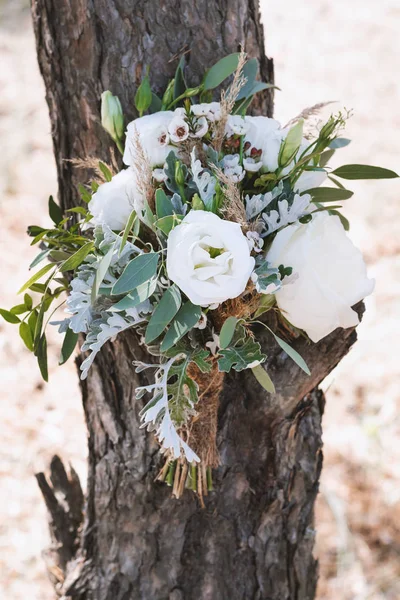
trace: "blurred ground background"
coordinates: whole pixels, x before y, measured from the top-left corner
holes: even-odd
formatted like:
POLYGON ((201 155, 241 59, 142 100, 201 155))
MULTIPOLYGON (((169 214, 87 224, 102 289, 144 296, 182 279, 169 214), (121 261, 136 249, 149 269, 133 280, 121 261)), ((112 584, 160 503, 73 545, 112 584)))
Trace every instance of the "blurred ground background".
MULTIPOLYGON (((375 295, 367 300, 367 313, 360 327, 358 344, 324 385, 328 392, 324 422, 325 462, 316 514, 317 546, 321 575, 317 600, 399 600, 400 594, 400 363, 399 359, 400 315, 400 184, 395 181, 381 182, 362 182, 349 186, 357 193, 346 205, 346 213, 352 222, 351 237, 364 252, 371 275, 377 279, 375 295)), ((284 90, 276 94, 276 117, 284 123, 303 109, 320 101, 338 100, 355 112, 348 126, 348 136, 355 141, 341 152, 335 163, 362 162, 400 170, 400 64, 400 6, 397 0, 335 0, 287 0, 283 2, 262 0, 268 54, 274 58, 277 84, 284 90)), ((72 463, 84 481, 85 475, 86 437, 76 375, 73 363, 57 369, 58 342, 56 333, 50 340, 50 384, 42 385, 34 360, 19 341, 16 327, 0 322, 0 597, 9 600, 53 600, 53 592, 46 575, 41 553, 48 543, 46 513, 32 474, 46 466, 55 451, 72 463)), ((15 303, 15 292, 26 279, 27 268, 35 253, 24 233, 28 224, 47 224, 47 196, 57 191, 47 108, 37 64, 27 0, 0 0, 0 142, 0 244, 2 283, 0 290, 0 306, 7 307, 15 303)))

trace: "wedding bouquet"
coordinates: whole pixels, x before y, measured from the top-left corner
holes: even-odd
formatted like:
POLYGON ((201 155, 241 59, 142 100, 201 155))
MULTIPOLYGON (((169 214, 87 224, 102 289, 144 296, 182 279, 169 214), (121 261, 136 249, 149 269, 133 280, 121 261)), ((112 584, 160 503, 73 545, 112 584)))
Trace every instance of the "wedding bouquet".
POLYGON ((356 326, 359 318, 352 307, 372 291, 374 284, 367 276, 363 258, 344 232, 349 227, 337 203, 353 196, 339 180, 397 177, 394 172, 372 166, 348 165, 333 170, 327 165, 334 152, 350 143, 341 135, 348 114, 338 113, 312 130, 306 126, 317 105, 282 127, 276 120, 262 116, 247 116, 254 94, 272 86, 257 80, 258 62, 240 53, 225 57, 210 68, 197 88, 186 87, 183 58, 162 99, 153 94, 147 74, 134 97, 139 117, 128 124, 125 137, 123 113, 118 98, 107 91, 102 94, 101 121, 123 155, 124 168, 114 159, 111 166, 87 156, 74 163, 96 171, 90 186, 80 186, 81 205, 63 213, 51 197, 48 210, 55 225, 49 228, 29 227, 29 234, 41 249, 31 268, 48 259, 20 290, 25 293, 23 303, 1 313, 8 322, 17 323, 25 345, 36 354, 43 378, 47 380, 46 335, 46 314, 66 291, 66 318, 55 322, 64 335, 60 363, 65 362, 74 350, 80 333, 85 336, 81 349, 87 355, 80 366, 83 380, 104 343, 131 327, 137 331, 137 340, 154 359, 147 363, 136 362, 136 371, 153 373, 146 385, 136 388, 136 397, 151 395, 141 414, 144 427, 154 430, 167 461, 158 478, 171 484, 178 498, 186 485, 201 495, 211 489, 211 469, 219 463, 216 441, 218 400, 225 373, 250 369, 259 383, 271 394, 275 388, 263 364, 266 358, 255 334, 255 324, 266 328, 283 350, 308 374, 308 367, 296 351, 264 323, 263 314, 274 309, 288 331, 302 330, 315 343, 338 327, 356 326), (229 86, 222 92, 220 102, 212 101, 212 91, 229 78, 229 86))

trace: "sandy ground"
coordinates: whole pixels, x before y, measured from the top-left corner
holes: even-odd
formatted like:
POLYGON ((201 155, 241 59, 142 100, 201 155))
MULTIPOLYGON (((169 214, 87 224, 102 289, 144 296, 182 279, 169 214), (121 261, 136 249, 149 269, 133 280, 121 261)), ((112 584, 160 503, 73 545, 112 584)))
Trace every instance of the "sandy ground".
MULTIPOLYGON (((375 293, 367 302, 367 313, 359 329, 359 342, 325 384, 328 399, 324 424, 325 464, 317 507, 317 552, 322 570, 317 600, 395 600, 400 598, 400 418, 399 367, 400 217, 400 184, 395 182, 360 182, 350 186, 357 193, 345 206, 352 223, 351 237, 362 249, 377 285, 375 293)), ((355 111, 347 132, 355 141, 341 153, 337 163, 365 162, 399 170, 400 84, 398 73, 400 50, 400 6, 397 0, 351 0, 307 0, 262 3, 268 53, 274 57, 277 83, 282 89, 276 96, 276 116, 283 122, 317 101, 337 100, 355 111)), ((45 467, 54 452, 60 453, 85 478, 86 436, 74 364, 57 368, 57 335, 52 335, 50 347, 50 383, 43 386, 33 358, 21 345, 14 326, 0 322, 0 496, 0 597, 9 600, 53 600, 52 588, 48 583, 41 554, 48 541, 45 510, 32 473, 45 467)), ((56 192, 56 179, 44 91, 36 63, 33 38, 28 11, 22 2, 0 0, 0 136, 2 143, 0 157, 0 241, 2 284, 0 291, 0 305, 6 307, 15 302, 15 293, 25 279, 27 266, 35 254, 24 235, 27 224, 47 224, 46 205, 48 194, 56 192)))

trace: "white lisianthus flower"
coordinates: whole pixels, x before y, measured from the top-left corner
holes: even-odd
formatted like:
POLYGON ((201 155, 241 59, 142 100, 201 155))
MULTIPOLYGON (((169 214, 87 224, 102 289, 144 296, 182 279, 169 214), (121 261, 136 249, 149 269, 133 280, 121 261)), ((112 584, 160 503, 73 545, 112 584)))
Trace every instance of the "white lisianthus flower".
POLYGON ((367 278, 366 267, 361 253, 347 236, 337 216, 330 216, 326 211, 314 215, 312 221, 307 224, 293 224, 278 232, 265 258, 274 268, 282 264, 292 267, 298 276, 290 285, 284 286, 276 293, 276 301, 286 318, 295 326, 305 331, 313 342, 317 342, 340 326, 346 328, 356 326, 359 322, 358 315, 351 307, 368 295, 372 293, 374 286, 374 281, 367 278))
POLYGON ((324 171, 304 171, 297 180, 294 185, 294 190, 300 193, 318 187, 325 181, 327 177, 327 173, 324 171))
POLYGON ((239 296, 245 289, 255 263, 254 258, 250 256, 250 251, 247 240, 242 231, 239 224, 223 220, 213 213, 199 210, 191 210, 181 223, 170 232, 167 244, 167 268, 168 276, 187 296, 192 303, 201 306, 209 306, 239 296))
POLYGON ((89 212, 94 216, 90 223, 95 225, 99 224, 106 225, 111 229, 115 231, 122 231, 125 227, 131 212, 134 209, 139 213, 144 205, 144 199, 137 188, 136 178, 135 173, 131 167, 122 171, 113 177, 111 181, 100 185, 97 191, 92 197, 88 205, 89 212))
POLYGON ((168 126, 168 131, 170 138, 174 143, 178 143, 186 140, 189 136, 189 126, 184 117, 178 114, 172 119, 168 126))
POLYGON ((170 137, 168 131, 168 127, 174 116, 173 111, 161 111, 153 114, 144 116, 135 120, 128 124, 126 134, 126 141, 123 162, 127 165, 133 165, 135 158, 135 147, 133 140, 135 133, 135 128, 139 135, 139 139, 152 167, 163 165, 168 155, 174 148, 170 143, 170 137))

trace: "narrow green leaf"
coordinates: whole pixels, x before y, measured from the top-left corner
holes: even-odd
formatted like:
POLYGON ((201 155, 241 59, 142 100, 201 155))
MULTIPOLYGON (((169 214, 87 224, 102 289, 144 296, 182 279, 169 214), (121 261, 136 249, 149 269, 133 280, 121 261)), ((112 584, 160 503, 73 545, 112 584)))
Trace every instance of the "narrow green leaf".
POLYGON ((50 264, 47 264, 30 278, 21 288, 18 292, 18 294, 19 294, 25 291, 29 288, 42 277, 52 269, 54 269, 54 264, 48 263, 50 264))
POLYGON ((127 223, 125 227, 120 246, 119 252, 119 256, 121 255, 122 251, 125 246, 126 242, 135 222, 137 219, 137 215, 135 210, 132 210, 128 219, 127 223))
POLYGON ((228 347, 233 337, 239 319, 233 316, 226 318, 221 329, 219 337, 220 348, 224 349, 228 347))
POLYGON ((349 231, 350 227, 350 224, 348 220, 340 211, 336 210, 328 210, 329 214, 332 215, 338 216, 345 230, 345 231, 349 231))
POLYGON ((29 309, 25 306, 25 302, 24 304, 20 304, 15 306, 10 309, 10 312, 15 315, 19 315, 28 312, 29 309))
MULTIPOLYGON (((133 308, 143 302, 147 299, 155 292, 157 284, 157 280, 158 279, 154 278, 140 285, 136 288, 109 309, 110 311, 114 311, 125 310, 129 308, 133 308)), ((100 288, 100 294, 102 291, 100 288)))
POLYGON ((394 171, 384 168, 366 165, 351 164, 349 165, 345 165, 334 170, 332 174, 338 177, 349 180, 368 179, 385 179, 396 178, 399 176, 394 171))
POLYGON ((29 270, 30 270, 36 266, 49 254, 49 250, 47 248, 39 253, 31 263, 29 266, 29 270))
POLYGON ((114 251, 114 243, 110 248, 106 254, 101 260, 97 268, 94 281, 91 292, 91 298, 92 304, 96 300, 99 290, 101 284, 110 266, 114 251))
POLYGON ((158 261, 159 257, 157 253, 151 252, 139 255, 128 263, 120 277, 114 285, 112 291, 112 295, 118 295, 128 293, 155 276, 157 269, 158 261))
POLYGON ((314 202, 318 202, 322 203, 327 202, 336 202, 348 199, 353 196, 353 192, 349 190, 343 189, 324 187, 315 188, 309 189, 306 193, 311 195, 314 202))
POLYGON ((41 337, 37 346, 36 353, 38 363, 42 377, 46 383, 48 380, 48 376, 47 353, 47 341, 44 333, 41 337))
POLYGON ((308 375, 311 375, 310 371, 306 363, 299 353, 292 348, 288 343, 283 340, 272 331, 268 328, 272 334, 279 345, 294 362, 308 375))
POLYGON ((304 120, 300 119, 289 131, 280 149, 278 158, 278 162, 280 167, 284 167, 290 164, 299 150, 302 141, 303 135, 303 130, 304 120))
POLYGON ((152 96, 151 103, 149 107, 149 110, 150 114, 161 111, 162 109, 162 100, 153 92, 152 91, 152 96))
POLYGON ((25 345, 29 351, 33 351, 33 337, 31 329, 28 323, 24 322, 21 322, 19 328, 19 334, 25 345))
POLYGON ((220 85, 225 79, 236 71, 238 65, 239 53, 234 53, 224 57, 216 63, 209 69, 204 78, 204 89, 207 90, 213 89, 220 85))
POLYGON ((112 179, 112 174, 110 170, 106 164, 101 161, 100 160, 98 164, 100 170, 104 176, 106 180, 106 182, 110 182, 112 179))
POLYGON ((60 268, 61 272, 65 272, 75 270, 85 259, 88 254, 93 250, 94 246, 94 242, 88 242, 83 246, 62 264, 60 268))
POLYGON ((346 189, 344 185, 343 185, 337 180, 329 175, 328 174, 328 179, 333 182, 335 186, 343 190, 344 189, 346 189))
POLYGON ((16 315, 9 311, 4 309, 0 309, 0 314, 8 323, 15 324, 20 323, 20 320, 16 315))
POLYGON ((27 321, 31 331, 32 339, 34 339, 35 329, 36 331, 36 326, 38 315, 38 311, 35 309, 30 315, 27 321))
POLYGON ((320 155, 319 164, 320 167, 325 167, 330 160, 333 156, 335 152, 334 148, 330 150, 327 150, 320 155))
POLYGON ((73 332, 69 327, 66 332, 61 350, 59 361, 59 365, 64 364, 70 357, 74 351, 78 340, 78 334, 73 332))
POLYGON ((166 334, 160 346, 161 352, 165 352, 177 343, 199 320, 201 316, 201 307, 194 305, 189 301, 181 307, 166 334))
POLYGON ((256 311, 253 318, 257 318, 263 314, 271 309, 274 305, 276 301, 275 295, 271 294, 261 294, 261 297, 259 306, 256 311))
POLYGON ((60 207, 54 200, 53 196, 50 196, 49 199, 48 210, 49 208, 49 214, 53 222, 57 225, 62 221, 63 217, 63 213, 60 207))
POLYGON ((165 329, 175 316, 180 308, 181 304, 181 296, 179 288, 174 285, 166 290, 154 311, 147 326, 145 334, 145 343, 148 344, 156 339, 165 329))
POLYGON ((146 74, 141 83, 135 95, 135 106, 141 117, 145 111, 149 108, 152 102, 152 95, 149 78, 147 74, 146 74))
POLYGON ((174 84, 174 100, 181 96, 185 92, 187 87, 186 84, 183 71, 185 64, 185 55, 182 55, 179 62, 175 73, 174 84))
POLYGON ((275 386, 267 372, 261 364, 257 366, 252 368, 252 371, 255 377, 260 384, 267 392, 271 393, 275 393, 275 386))
POLYGON ((91 199, 91 194, 88 189, 81 184, 79 184, 78 187, 79 192, 81 196, 81 198, 85 203, 89 203, 91 199))
POLYGON ((254 85, 257 76, 259 65, 257 58, 250 58, 245 64, 243 68, 242 74, 246 81, 245 85, 241 89, 236 97, 236 101, 238 101, 246 98, 252 94, 252 89, 254 85))

